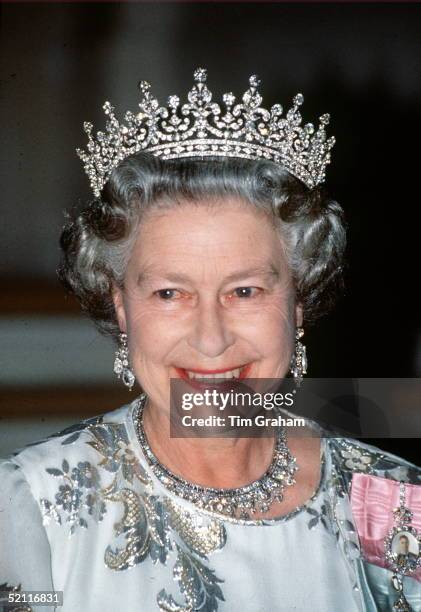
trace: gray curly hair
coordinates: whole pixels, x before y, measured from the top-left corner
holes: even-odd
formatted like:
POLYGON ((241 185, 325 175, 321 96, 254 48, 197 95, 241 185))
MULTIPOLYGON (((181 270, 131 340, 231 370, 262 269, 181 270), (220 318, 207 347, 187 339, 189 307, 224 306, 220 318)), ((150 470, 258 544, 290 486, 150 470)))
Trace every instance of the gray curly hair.
POLYGON ((281 166, 271 161, 224 158, 189 159, 165 161, 142 151, 125 159, 113 170, 98 199, 93 200, 82 211, 69 213, 60 240, 62 258, 58 272, 60 280, 79 300, 83 309, 94 321, 101 332, 117 338, 119 331, 112 295, 113 286, 123 287, 125 271, 142 217, 149 210, 164 206, 175 206, 181 202, 193 202, 198 205, 205 200, 234 197, 267 213, 278 228, 284 245, 295 286, 297 301, 302 304, 305 323, 311 323, 331 309, 343 288, 342 263, 345 246, 345 229, 342 209, 338 203, 330 199, 322 187, 310 190, 281 166))

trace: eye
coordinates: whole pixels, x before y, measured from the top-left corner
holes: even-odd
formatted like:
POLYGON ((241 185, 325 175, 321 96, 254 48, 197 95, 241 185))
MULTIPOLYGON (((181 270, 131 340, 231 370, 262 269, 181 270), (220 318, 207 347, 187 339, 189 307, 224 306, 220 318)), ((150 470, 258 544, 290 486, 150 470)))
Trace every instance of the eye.
POLYGON ((233 292, 236 297, 243 298, 250 298, 257 297, 261 290, 257 287, 238 287, 233 292))
POLYGON ((180 291, 170 288, 166 288, 168 289, 162 289, 154 292, 154 294, 158 296, 161 299, 167 301, 171 301, 169 300, 175 299, 175 294, 180 294, 180 291))

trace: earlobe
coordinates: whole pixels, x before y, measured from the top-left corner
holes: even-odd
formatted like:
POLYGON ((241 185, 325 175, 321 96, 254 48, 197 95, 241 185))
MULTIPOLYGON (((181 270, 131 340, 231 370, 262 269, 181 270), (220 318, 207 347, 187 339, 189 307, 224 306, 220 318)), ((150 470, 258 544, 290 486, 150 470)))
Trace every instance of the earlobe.
POLYGON ((127 332, 126 320, 125 311, 122 292, 118 287, 114 286, 112 292, 112 297, 114 305, 116 315, 119 326, 121 332, 127 332))

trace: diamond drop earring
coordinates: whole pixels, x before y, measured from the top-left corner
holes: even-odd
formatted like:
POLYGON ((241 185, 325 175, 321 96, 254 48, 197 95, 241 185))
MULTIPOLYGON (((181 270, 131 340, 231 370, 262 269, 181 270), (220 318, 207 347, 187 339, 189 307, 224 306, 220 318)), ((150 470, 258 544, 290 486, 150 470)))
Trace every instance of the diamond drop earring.
POLYGON ((302 338, 304 334, 304 329, 300 327, 296 328, 295 343, 295 350, 293 356, 292 354, 290 371, 293 375, 294 379, 298 387, 301 383, 303 378, 303 375, 307 373, 307 369, 308 363, 306 353, 306 348, 304 344, 300 342, 300 338, 302 338))
POLYGON ((119 379, 122 379, 123 382, 129 389, 131 391, 135 381, 135 377, 129 365, 129 358, 127 340, 127 334, 123 332, 119 334, 119 339, 120 345, 118 349, 115 353, 114 371, 119 379))

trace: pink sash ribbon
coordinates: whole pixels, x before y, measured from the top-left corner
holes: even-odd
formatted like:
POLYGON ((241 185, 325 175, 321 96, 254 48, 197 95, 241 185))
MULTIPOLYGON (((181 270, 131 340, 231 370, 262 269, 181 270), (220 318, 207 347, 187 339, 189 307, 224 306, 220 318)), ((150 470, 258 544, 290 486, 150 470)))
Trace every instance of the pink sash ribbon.
MULTIPOLYGON (((395 526, 393 511, 399 504, 399 482, 389 479, 361 473, 354 473, 352 478, 351 499, 352 512, 358 533, 364 558, 369 562, 384 568, 390 567, 385 557, 384 540, 387 536, 390 529, 395 526)), ((405 505, 414 513, 410 524, 421 533, 421 485, 405 484, 405 505)), ((410 576, 421 581, 421 567, 410 576)))

